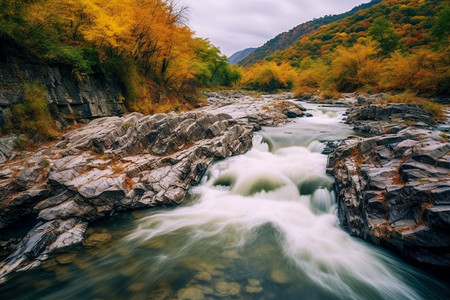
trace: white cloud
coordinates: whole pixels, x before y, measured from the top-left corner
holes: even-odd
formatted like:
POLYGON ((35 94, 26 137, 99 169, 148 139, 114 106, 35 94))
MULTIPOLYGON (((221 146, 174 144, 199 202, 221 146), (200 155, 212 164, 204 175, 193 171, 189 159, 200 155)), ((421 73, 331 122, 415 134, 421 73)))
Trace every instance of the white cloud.
POLYGON ((212 43, 220 48, 224 54, 230 55, 237 51, 250 47, 258 47, 281 32, 287 31, 297 25, 304 22, 327 15, 342 13, 347 11, 360 4, 369 2, 369 0, 179 0, 179 5, 185 5, 189 7, 189 25, 195 31, 197 36, 209 38, 212 43))

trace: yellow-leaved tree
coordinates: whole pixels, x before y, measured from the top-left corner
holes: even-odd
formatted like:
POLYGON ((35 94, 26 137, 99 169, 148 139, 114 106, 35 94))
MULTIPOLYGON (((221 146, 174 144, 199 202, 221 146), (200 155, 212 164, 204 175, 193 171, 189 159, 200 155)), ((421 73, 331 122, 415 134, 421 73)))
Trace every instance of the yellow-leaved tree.
POLYGON ((352 47, 346 48, 342 46, 337 47, 335 54, 335 58, 332 60, 331 67, 332 74, 336 89, 341 92, 353 91, 367 84, 372 86, 378 82, 381 69, 380 61, 375 56, 377 52, 376 48, 370 43, 355 43, 352 47))
POLYGON ((261 90, 267 92, 271 92, 282 89, 288 89, 292 88, 294 82, 297 77, 297 73, 291 65, 287 63, 282 63, 278 64, 274 62, 262 62, 264 63, 257 64, 246 70, 246 71, 242 80, 242 85, 246 88, 257 90, 261 90))

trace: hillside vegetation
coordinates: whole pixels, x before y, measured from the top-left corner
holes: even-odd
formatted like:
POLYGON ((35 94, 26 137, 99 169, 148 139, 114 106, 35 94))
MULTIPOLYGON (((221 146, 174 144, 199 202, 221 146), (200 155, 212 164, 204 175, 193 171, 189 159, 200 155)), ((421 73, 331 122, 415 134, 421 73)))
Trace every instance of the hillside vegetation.
POLYGON ((381 0, 372 0, 371 2, 360 5, 345 13, 326 16, 303 23, 286 32, 280 34, 267 42, 262 46, 258 48, 252 53, 248 55, 239 62, 239 65, 244 66, 250 65, 270 55, 279 50, 283 50, 290 46, 302 37, 316 30, 321 26, 329 24, 343 19, 354 14, 360 10, 368 8, 377 3, 381 2, 381 0))
POLYGON ((380 3, 359 11, 339 21, 324 25, 309 34, 302 37, 286 49, 278 51, 247 67, 242 83, 247 88, 258 88, 268 91, 281 88, 292 88, 296 94, 311 93, 322 93, 327 97, 335 97, 341 92, 350 92, 357 91, 369 93, 386 91, 394 93, 405 92, 412 96, 450 96, 450 49, 449 45, 450 7, 448 1, 430 0, 385 0, 380 3))
POLYGON ((219 85, 230 85, 241 78, 237 68, 228 65, 226 57, 206 39, 195 38, 192 31, 184 25, 186 8, 175 6, 175 1, 165 0, 0 0, 0 49, 1 59, 7 61, 8 57, 20 55, 31 61, 42 63, 63 64, 71 67, 74 80, 98 74, 118 79, 124 91, 124 102, 129 111, 137 111, 148 113, 189 108, 197 101, 197 88, 219 85))

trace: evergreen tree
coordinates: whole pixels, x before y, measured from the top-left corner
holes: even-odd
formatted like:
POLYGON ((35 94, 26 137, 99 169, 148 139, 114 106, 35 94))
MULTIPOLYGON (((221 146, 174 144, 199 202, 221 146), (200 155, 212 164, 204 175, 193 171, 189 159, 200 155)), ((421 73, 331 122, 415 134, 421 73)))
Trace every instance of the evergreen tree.
POLYGON ((398 45, 399 37, 396 32, 392 24, 386 17, 382 16, 375 19, 372 25, 368 31, 368 35, 372 37, 372 39, 378 42, 382 51, 382 54, 387 54, 395 50, 398 45))

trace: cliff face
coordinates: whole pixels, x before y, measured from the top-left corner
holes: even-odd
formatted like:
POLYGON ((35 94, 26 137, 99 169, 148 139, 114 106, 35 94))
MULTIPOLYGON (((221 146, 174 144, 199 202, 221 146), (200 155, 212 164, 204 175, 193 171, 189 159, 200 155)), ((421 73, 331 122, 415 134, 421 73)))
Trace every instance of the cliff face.
POLYGON ((28 62, 18 58, 0 61, 0 128, 5 124, 9 109, 13 105, 23 101, 23 84, 29 82, 41 84, 47 88, 47 99, 54 113, 61 113, 63 118, 56 118, 60 123, 64 123, 64 117, 84 119, 117 115, 121 115, 124 111, 124 107, 121 101, 122 90, 116 81, 97 76, 88 77, 81 80, 74 78, 69 67, 62 65, 48 65, 28 62))
POLYGON ((328 158, 328 172, 335 177, 338 190, 338 215, 342 225, 350 234, 390 249, 395 249, 402 255, 420 263, 448 268, 450 264, 450 233, 448 229, 450 224, 450 144, 447 138, 441 135, 428 125, 434 122, 429 114, 418 106, 403 104, 394 104, 386 106, 372 105, 352 108, 346 121, 353 124, 355 129, 377 135, 365 138, 349 136, 328 158))

